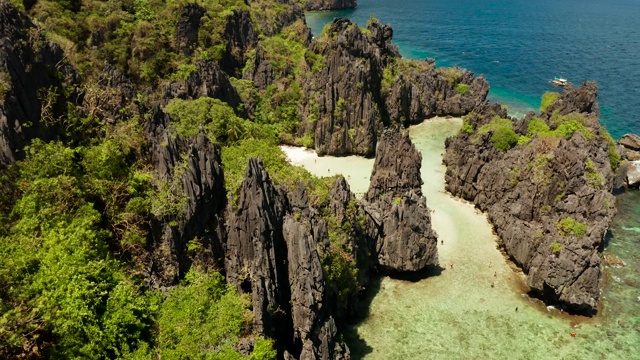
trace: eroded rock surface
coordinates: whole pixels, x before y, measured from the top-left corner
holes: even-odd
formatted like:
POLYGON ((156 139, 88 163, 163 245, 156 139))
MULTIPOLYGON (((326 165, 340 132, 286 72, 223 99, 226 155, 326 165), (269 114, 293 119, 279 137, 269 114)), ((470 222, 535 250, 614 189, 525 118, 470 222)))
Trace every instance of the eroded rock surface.
POLYGON ((527 273, 529 286, 547 301, 564 303, 569 310, 588 312, 595 310, 599 296, 600 266, 600 247, 616 210, 614 197, 611 193, 613 185, 613 174, 608 150, 610 145, 598 122, 597 89, 596 83, 586 83, 578 88, 568 87, 559 98, 540 117, 553 131, 571 118, 581 125, 583 130, 556 135, 526 133, 530 123, 535 120, 532 114, 513 123, 512 127, 519 136, 531 136, 531 140, 503 152, 496 148, 495 130, 485 131, 496 118, 506 118, 506 112, 497 105, 493 107, 485 106, 465 119, 465 126, 458 135, 447 139, 444 161, 447 166, 446 189, 455 195, 471 201, 487 214, 499 237, 499 243, 513 260, 527 273), (571 116, 560 120, 563 115, 571 116))
POLYGON ((400 133, 395 130, 386 130, 383 134, 378 147, 369 189, 365 197, 364 207, 368 217, 371 234, 375 240, 375 250, 378 265, 387 270, 402 272, 423 270, 426 266, 438 265, 437 246, 437 236, 431 225, 430 211, 427 207, 426 200, 421 191, 422 182, 420 172, 422 157, 411 142, 408 133, 400 133))
POLYGON ((330 26, 325 37, 313 42, 310 49, 316 56, 316 61, 327 65, 314 67, 304 82, 303 118, 307 119, 299 129, 299 136, 313 136, 316 150, 320 154, 340 155, 353 154, 368 156, 374 155, 378 135, 384 127, 393 124, 409 125, 437 115, 464 115, 485 100, 489 87, 483 77, 476 78, 465 70, 457 68, 444 70, 435 68, 434 62, 401 60, 397 47, 391 43, 393 31, 390 26, 381 24, 376 20, 370 21, 366 31, 362 31, 359 26, 346 19, 336 19, 330 26))
POLYGON ((307 11, 334 10, 348 9, 357 7, 357 0, 308 0, 305 2, 304 9, 307 11))
POLYGON ((180 139, 167 130, 167 117, 157 108, 146 130, 148 135, 153 165, 162 184, 160 186, 167 193, 164 206, 156 209, 151 224, 151 278, 155 287, 173 286, 186 273, 194 262, 203 269, 221 266, 223 257, 223 240, 226 236, 223 219, 226 202, 223 173, 219 147, 211 143, 202 131, 194 139, 180 139), (195 241, 200 249, 195 256, 187 254, 187 244, 191 241, 195 241))
POLYGON ((62 86, 64 82, 71 88, 77 80, 74 70, 67 62, 59 45, 48 41, 30 19, 22 14, 9 2, 0 2, 0 170, 23 157, 23 149, 34 137, 49 141, 57 135, 49 127, 60 114, 56 113, 57 104, 63 104, 66 100, 62 86), (42 122, 43 115, 49 124, 42 122))
POLYGON ((621 171, 620 177, 622 177, 625 185, 629 187, 638 187, 640 184, 640 136, 633 134, 624 134, 618 141, 618 148, 622 157, 625 162, 621 171))
POLYGON ((161 95, 162 102, 166 104, 171 99, 178 98, 188 100, 193 100, 202 97, 216 98, 225 102, 235 110, 242 102, 236 90, 231 84, 227 74, 221 70, 219 66, 213 61, 201 61, 196 64, 197 70, 191 74, 184 80, 175 80, 169 83, 163 85, 161 95))
POLYGON ((293 215, 288 215, 285 219, 283 228, 285 241, 288 247, 289 279, 291 286, 291 293, 292 313, 295 341, 302 349, 298 359, 337 359, 348 358, 348 348, 342 348, 336 340, 337 328, 327 298, 324 275, 320 258, 317 248, 323 244, 329 243, 325 225, 313 226, 308 217, 297 221, 293 215))
POLYGON ((240 293, 251 293, 255 328, 258 333, 276 338, 286 358, 305 359, 335 359, 348 358, 349 350, 336 342, 337 327, 332 314, 334 310, 331 305, 319 250, 328 247, 329 240, 326 224, 314 216, 314 210, 309 205, 305 189, 302 185, 289 194, 274 186, 260 160, 250 159, 246 176, 240 188, 237 209, 231 213, 228 222, 228 239, 226 247, 225 267, 228 281, 236 286, 240 293))

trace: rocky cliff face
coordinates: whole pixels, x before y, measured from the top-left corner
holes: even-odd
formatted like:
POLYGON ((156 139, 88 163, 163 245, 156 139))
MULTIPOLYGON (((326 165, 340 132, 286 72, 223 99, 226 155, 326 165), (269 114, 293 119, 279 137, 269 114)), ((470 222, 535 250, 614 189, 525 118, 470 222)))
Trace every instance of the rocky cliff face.
POLYGON ((201 61, 196 64, 197 70, 191 74, 184 80, 175 80, 163 85, 160 94, 160 102, 166 104, 170 99, 178 98, 187 100, 196 99, 203 97, 217 98, 225 102, 234 109, 238 109, 238 107, 242 102, 236 90, 231 84, 228 75, 222 71, 218 64, 212 61, 201 61))
POLYGON ((507 253, 528 275, 528 285, 547 301, 564 303, 569 310, 588 312, 595 310, 599 294, 600 264, 600 248, 615 211, 615 199, 612 194, 613 177, 608 150, 609 145, 597 118, 597 88, 594 83, 586 83, 578 88, 567 88, 556 102, 549 107, 538 119, 531 114, 509 126, 521 137, 521 144, 508 149, 497 150, 502 134, 510 132, 495 125, 499 122, 510 124, 505 112, 497 105, 493 107, 485 106, 465 119, 465 126, 457 136, 447 139, 445 156, 447 191, 472 202, 487 214, 499 237, 499 243, 507 253), (540 127, 541 121, 549 127, 545 131, 540 127), (531 140, 524 142, 522 136, 530 136, 531 140), (578 131, 563 131, 572 126, 578 131))
POLYGON ((421 158, 407 136, 392 131, 383 136, 369 201, 359 206, 343 177, 336 179, 331 186, 326 210, 319 210, 310 206, 305 187, 301 184, 295 189, 286 191, 272 183, 260 160, 251 159, 245 178, 239 190, 237 208, 229 211, 225 252, 225 267, 228 281, 236 286, 239 292, 251 294, 257 332, 277 339, 283 357, 294 359, 337 359, 348 358, 349 350, 337 341, 336 316, 343 318, 352 313, 357 300, 350 297, 358 292, 357 288, 345 288, 337 274, 327 275, 333 261, 341 259, 353 259, 358 269, 358 285, 367 286, 370 270, 375 267, 396 272, 416 271, 437 263, 436 237, 430 226, 429 211, 420 190, 422 182, 419 175, 421 158), (330 240, 329 228, 349 229, 343 238, 330 240), (329 211, 329 225, 321 213, 329 211), (354 291, 345 299, 343 291, 354 291), (395 181, 386 181, 384 177, 395 177, 395 181), (393 160, 400 156, 399 166, 393 160))
POLYGON ((299 136, 314 136, 316 151, 320 154, 343 155, 348 154, 373 155, 378 136, 384 126, 400 123, 406 125, 419 122, 434 115, 459 115, 467 113, 486 98, 488 86, 484 78, 474 78, 473 74, 461 69, 437 70, 433 62, 408 61, 401 60, 396 46, 391 44, 393 32, 390 26, 384 26, 376 20, 371 21, 365 31, 347 19, 337 19, 330 25, 326 37, 322 37, 312 44, 310 50, 317 55, 316 62, 325 62, 325 66, 312 67, 312 71, 304 81, 303 122, 299 129, 299 136))
POLYGON ((288 203, 285 195, 275 188, 259 160, 251 159, 245 178, 239 191, 238 210, 230 214, 228 222, 228 237, 226 246, 225 267, 229 283, 235 284, 240 292, 251 293, 253 306, 255 328, 259 333, 269 336, 291 332, 291 306, 288 302, 291 296, 290 292, 287 259, 288 252, 282 229, 284 217, 288 208, 288 203))
POLYGON ((339 359, 348 356, 348 349, 341 347, 336 340, 337 329, 329 302, 324 274, 318 249, 328 246, 328 236, 326 224, 312 215, 314 210, 310 208, 304 187, 300 187, 290 195, 274 186, 260 160, 250 159, 245 179, 240 188, 237 209, 231 213, 227 224, 228 236, 226 247, 225 267, 228 281, 237 287, 238 291, 251 294, 255 319, 254 323, 257 332, 277 339, 284 358, 315 359, 339 359))
POLYGON ((311 218, 296 219, 294 215, 288 215, 285 219, 283 230, 285 240, 288 246, 289 280, 291 287, 291 298, 295 348, 301 348, 299 356, 290 353, 292 358, 307 359, 339 359, 348 358, 349 353, 348 348, 342 346, 336 341, 337 329, 328 297, 321 260, 317 249, 328 245, 329 240, 326 226, 323 222, 314 224, 311 218))
POLYGON ((182 139, 171 134, 167 129, 167 116, 155 108, 154 115, 146 127, 150 149, 151 160, 161 182, 159 186, 164 194, 161 198, 164 203, 155 213, 152 219, 150 268, 153 285, 158 287, 175 285, 194 263, 204 270, 222 265, 223 253, 223 240, 226 236, 223 218, 226 201, 223 173, 219 147, 211 143, 202 132, 192 139, 182 139), (188 254, 187 246, 190 242, 194 247, 200 249, 194 254, 188 254))
POLYGON ((180 17, 176 25, 174 32, 174 48, 179 52, 186 56, 190 56, 193 54, 193 50, 198 41, 198 33, 200 26, 200 22, 202 18, 206 13, 206 9, 194 3, 189 3, 184 5, 180 12, 180 17))
POLYGON ((308 11, 337 10, 354 8, 357 7, 357 0, 308 0, 305 2, 304 9, 308 11))
POLYGON ((255 26, 251 18, 251 14, 246 10, 235 10, 232 16, 228 17, 225 32, 227 44, 225 48, 225 54, 221 65, 226 72, 234 76, 241 77, 241 70, 246 61, 245 57, 249 50, 255 47, 258 40, 258 36, 255 30, 255 26))
POLYGON ((437 247, 437 236, 431 226, 430 212, 426 204, 426 200, 421 191, 422 181, 420 176, 421 156, 412 143, 407 133, 399 133, 394 130, 386 130, 382 136, 376 154, 376 158, 372 174, 370 187, 365 197, 364 208, 368 218, 369 228, 375 243, 375 252, 379 266, 387 270, 403 272, 408 271, 418 271, 438 264, 437 247))
POLYGON ((61 48, 56 44, 48 42, 29 18, 19 13, 14 6, 6 2, 0 2, 0 170, 23 157, 23 147, 32 139, 37 137, 46 140, 52 139, 55 133, 46 129, 59 116, 57 106, 67 100, 63 95, 61 88, 63 83, 71 85, 76 82, 74 69, 65 61, 61 48))
POLYGON ((108 63, 105 63, 101 74, 96 84, 84 87, 80 105, 80 112, 82 116, 100 119, 111 124, 123 120, 127 120, 135 116, 140 115, 139 108, 133 103, 136 95, 136 90, 133 84, 117 69, 108 63))

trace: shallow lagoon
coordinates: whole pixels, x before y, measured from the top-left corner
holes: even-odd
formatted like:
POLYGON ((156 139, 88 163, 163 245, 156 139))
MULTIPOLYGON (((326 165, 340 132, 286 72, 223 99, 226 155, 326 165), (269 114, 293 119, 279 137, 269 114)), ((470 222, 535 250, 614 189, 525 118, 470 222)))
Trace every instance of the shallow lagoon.
MULTIPOLYGON (((422 168, 423 190, 432 213, 433 226, 443 243, 439 247, 440 264, 444 268, 440 275, 413 282, 384 277, 373 283, 364 305, 367 316, 347 331, 346 339, 355 358, 378 359, 475 358, 480 359, 627 359, 640 357, 640 276, 640 237, 636 231, 640 229, 640 194, 634 192, 618 197, 620 213, 612 226, 612 237, 605 253, 614 253, 626 263, 626 267, 605 269, 602 309, 595 318, 569 316, 528 297, 523 274, 509 262, 496 246, 496 238, 485 216, 467 202, 454 198, 444 191, 444 167, 441 162, 446 137, 455 134, 461 126, 461 119, 434 118, 410 129, 411 137, 423 156, 422 168)), ((354 157, 339 158, 327 157, 317 158, 314 153, 300 149, 286 148, 293 162, 320 176, 343 173, 355 193, 366 192, 373 160, 354 157)))

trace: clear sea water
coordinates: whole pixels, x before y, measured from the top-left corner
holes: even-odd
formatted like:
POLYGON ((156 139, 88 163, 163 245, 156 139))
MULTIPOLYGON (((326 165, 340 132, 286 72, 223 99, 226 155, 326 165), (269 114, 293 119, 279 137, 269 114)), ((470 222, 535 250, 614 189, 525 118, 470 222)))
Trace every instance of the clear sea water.
POLYGON ((348 17, 364 26, 372 13, 384 23, 393 25, 395 41, 404 57, 416 59, 435 58, 438 66, 461 66, 486 77, 491 87, 490 98, 507 105, 512 116, 519 116, 538 107, 543 92, 560 90, 547 83, 555 77, 564 77, 576 85, 586 80, 597 80, 600 92, 601 121, 616 139, 628 132, 640 133, 640 0, 421 0, 359 0, 358 8, 344 11, 307 13, 307 21, 314 34, 319 34, 324 25, 337 17, 348 17))

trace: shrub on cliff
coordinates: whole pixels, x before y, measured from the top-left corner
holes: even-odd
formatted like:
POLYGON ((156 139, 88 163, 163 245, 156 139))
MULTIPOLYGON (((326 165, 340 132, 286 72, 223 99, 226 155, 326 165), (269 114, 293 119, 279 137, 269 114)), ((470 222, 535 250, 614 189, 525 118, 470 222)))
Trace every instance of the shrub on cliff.
POLYGON ((458 93, 462 95, 463 95, 469 92, 471 89, 469 85, 461 83, 460 83, 455 86, 454 90, 458 93))
POLYGON ((512 127, 513 124, 511 120, 498 117, 494 117, 491 122, 482 126, 478 130, 475 139, 476 142, 480 135, 489 132, 493 132, 490 139, 497 151, 504 152, 510 149, 518 143, 518 136, 515 132, 512 127))
POLYGON ((500 127, 494 131, 490 139, 493 144, 498 151, 504 152, 510 149, 518 143, 518 136, 513 129, 504 127, 500 127))
POLYGON ((551 244, 550 242, 549 248, 552 253, 556 255, 560 254, 563 248, 561 244, 557 242, 552 242, 551 244))
POLYGON ((560 94, 556 92, 545 92, 542 97, 540 108, 540 111, 543 112, 559 98, 560 94))
POLYGON ((559 233, 563 236, 567 236, 572 235, 578 238, 582 237, 586 234, 587 230, 586 225, 578 221, 571 217, 566 217, 555 224, 556 228, 557 228, 559 233))
POLYGON ((200 127, 204 128, 205 133, 212 142, 223 145, 232 144, 244 138, 267 138, 274 133, 267 128, 257 125, 247 120, 238 117, 230 106, 218 99, 202 97, 195 100, 190 100, 174 99, 165 107, 165 111, 172 117, 170 128, 183 138, 189 138, 195 136, 199 131, 200 127))
POLYGON ((550 129, 547 123, 542 119, 535 117, 533 117, 529 122, 527 129, 527 136, 531 137, 535 133, 541 134, 545 134, 549 132, 551 130, 550 129))

